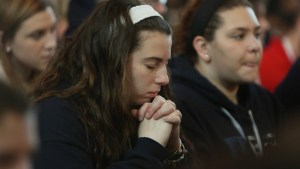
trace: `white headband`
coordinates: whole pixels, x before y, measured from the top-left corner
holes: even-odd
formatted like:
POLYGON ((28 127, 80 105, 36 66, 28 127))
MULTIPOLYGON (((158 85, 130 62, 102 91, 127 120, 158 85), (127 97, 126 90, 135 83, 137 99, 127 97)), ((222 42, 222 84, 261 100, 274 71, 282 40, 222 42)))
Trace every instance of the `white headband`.
POLYGON ((163 17, 149 5, 140 5, 138 6, 137 6, 130 8, 129 13, 131 17, 131 19, 133 23, 134 24, 135 24, 147 18, 155 16, 161 17, 163 20, 163 17))

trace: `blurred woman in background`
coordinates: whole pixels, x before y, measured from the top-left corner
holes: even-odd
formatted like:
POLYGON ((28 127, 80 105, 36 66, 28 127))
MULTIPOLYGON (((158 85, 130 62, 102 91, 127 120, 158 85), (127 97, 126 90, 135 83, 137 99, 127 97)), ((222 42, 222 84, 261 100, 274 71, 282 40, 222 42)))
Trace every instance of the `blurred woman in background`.
POLYGON ((39 0, 28 0, 24 1, 16 0, 2 0, 0 8, 0 45, 1 49, 0 52, 1 66, 3 69, 3 74, 0 76, 14 86, 22 89, 26 92, 30 92, 32 89, 32 85, 38 74, 45 69, 49 61, 55 52, 57 44, 57 38, 55 29, 56 19, 55 15, 51 7, 39 0))

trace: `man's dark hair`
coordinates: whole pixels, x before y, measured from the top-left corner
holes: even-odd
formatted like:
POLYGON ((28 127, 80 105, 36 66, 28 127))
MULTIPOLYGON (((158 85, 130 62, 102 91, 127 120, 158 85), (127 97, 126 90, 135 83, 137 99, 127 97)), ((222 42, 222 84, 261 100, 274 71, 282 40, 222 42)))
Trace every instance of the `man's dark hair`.
POLYGON ((3 114, 9 110, 9 111, 13 111, 22 115, 25 114, 26 111, 29 105, 28 99, 26 99, 25 95, 9 86, 5 83, 1 81, 0 82, 0 119, 3 115, 3 114))

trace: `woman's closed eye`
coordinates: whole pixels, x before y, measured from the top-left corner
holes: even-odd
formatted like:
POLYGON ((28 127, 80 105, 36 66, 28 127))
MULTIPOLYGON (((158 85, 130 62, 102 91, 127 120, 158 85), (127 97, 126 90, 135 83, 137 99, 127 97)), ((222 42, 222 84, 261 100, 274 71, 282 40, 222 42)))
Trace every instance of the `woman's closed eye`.
POLYGON ((155 61, 148 61, 150 62, 145 62, 145 66, 149 69, 152 70, 158 67, 160 63, 161 62, 155 61))
POLYGON ((145 64, 146 67, 151 70, 155 69, 157 66, 157 64, 145 64))

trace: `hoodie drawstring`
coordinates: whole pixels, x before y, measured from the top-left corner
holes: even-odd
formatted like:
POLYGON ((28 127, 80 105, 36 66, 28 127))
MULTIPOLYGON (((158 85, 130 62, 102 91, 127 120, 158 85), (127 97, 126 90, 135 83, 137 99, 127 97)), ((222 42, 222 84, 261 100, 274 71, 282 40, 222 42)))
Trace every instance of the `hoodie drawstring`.
POLYGON ((242 138, 246 141, 246 137, 243 130, 241 126, 236 120, 226 109, 222 107, 221 109, 227 116, 231 121, 233 125, 236 129, 242 138))
MULTIPOLYGON (((256 156, 261 156, 263 153, 263 148, 261 140, 259 133, 258 128, 254 120, 253 115, 251 110, 249 110, 248 113, 249 114, 252 125, 252 128, 254 132, 254 135, 257 141, 258 151, 256 151, 256 149, 251 143, 250 145, 252 149, 256 156)), ((233 125, 243 139, 246 141, 247 139, 244 132, 242 127, 241 126, 237 121, 229 112, 229 111, 222 107, 221 109, 224 113, 231 121, 233 125)))
POLYGON ((254 118, 251 110, 249 110, 248 113, 250 117, 251 123, 252 121, 252 126, 256 140, 257 140, 258 151, 253 151, 255 152, 257 156, 262 156, 263 154, 263 148, 261 140, 259 133, 258 128, 254 120, 254 118))

